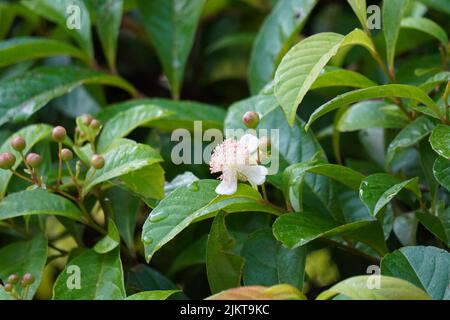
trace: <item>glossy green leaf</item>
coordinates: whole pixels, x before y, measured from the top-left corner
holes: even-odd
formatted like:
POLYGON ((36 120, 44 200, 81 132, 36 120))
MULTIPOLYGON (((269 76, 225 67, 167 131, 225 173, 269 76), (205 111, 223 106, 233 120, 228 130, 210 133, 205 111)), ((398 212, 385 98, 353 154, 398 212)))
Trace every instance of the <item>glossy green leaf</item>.
POLYGON ((367 25, 367 15, 366 0, 347 0, 347 1, 356 15, 363 29, 365 29, 367 25))
POLYGON ((291 126, 294 122, 297 109, 304 97, 320 74, 322 70, 332 57, 337 54, 338 50, 344 47, 358 44, 366 47, 369 51, 373 51, 373 44, 366 34, 360 30, 357 29, 345 36, 334 33, 321 33, 308 37, 293 47, 288 52, 283 58, 275 73, 275 94, 291 126))
POLYGON ((386 276, 374 276, 358 276, 346 279, 333 286, 333 287, 321 293, 317 298, 317 300, 326 300, 332 298, 338 294, 342 294, 354 300, 430 300, 431 298, 422 290, 404 280, 386 276), (376 284, 379 279, 379 286, 377 289, 376 284))
POLYGON ((184 0, 155 0, 151 1, 143 0, 137 0, 138 7, 143 19, 145 28, 149 34, 163 67, 170 84, 173 97, 178 98, 180 93, 186 62, 192 46, 199 18, 206 0, 198 0, 194 1, 184 0))
POLYGON ((260 285, 269 286, 279 284, 289 284, 301 290, 303 289, 304 274, 306 259, 306 247, 302 247, 293 249, 288 249, 275 239, 270 229, 262 229, 251 234, 244 243, 241 254, 245 260, 243 279, 245 285, 260 285))
POLYGON ((155 290, 151 291, 146 291, 137 293, 127 297, 126 300, 166 300, 172 295, 175 293, 179 292, 179 290, 155 290))
POLYGON ((111 69, 115 71, 117 46, 120 24, 121 24, 122 16, 123 0, 88 0, 94 9, 96 21, 96 27, 105 56, 111 69))
POLYGON ((134 88, 127 82, 120 77, 108 75, 100 72, 90 70, 72 66, 54 66, 50 67, 40 67, 2 82, 0 89, 0 126, 9 121, 23 121, 27 119, 34 113, 42 108, 51 100, 57 97, 61 96, 82 85, 91 84, 98 84, 115 86, 127 90, 133 95, 136 93, 134 88))
POLYGON ((421 212, 419 211, 415 213, 417 218, 424 227, 442 241, 448 246, 450 246, 450 208, 439 210, 437 215, 432 215, 428 213, 421 212))
POLYGON ((92 167, 87 173, 87 177, 85 181, 85 185, 82 193, 87 194, 92 188, 100 183, 125 175, 129 173, 162 161, 162 159, 156 150, 147 145, 130 142, 126 142, 124 143, 120 143, 117 147, 109 149, 103 156, 105 160, 105 166, 101 169, 95 171, 92 167))
POLYGON ((434 129, 430 137, 430 142, 433 149, 441 156, 445 158, 450 159, 450 126, 441 124, 439 124, 434 129))
POLYGON ((377 127, 382 128, 402 128, 408 124, 408 118, 400 110, 396 105, 391 104, 381 101, 364 101, 355 104, 345 110, 338 120, 337 127, 340 132, 358 131, 364 129, 377 127))
POLYGON ((157 106, 151 105, 138 105, 136 107, 122 111, 111 118, 105 123, 101 132, 97 145, 97 147, 100 152, 104 151, 112 144, 114 140, 122 138, 126 136, 135 129, 152 121, 168 115, 169 113, 157 106))
POLYGON ((413 146, 419 142, 428 135, 435 128, 435 123, 429 118, 425 116, 420 116, 412 122, 405 127, 390 143, 388 147, 387 154, 386 162, 389 164, 394 157, 395 153, 401 149, 413 146))
POLYGON ((156 163, 155 164, 141 168, 143 169, 132 171, 120 177, 120 181, 119 184, 123 184, 127 189, 131 191, 135 194, 145 199, 162 199, 164 196, 164 184, 165 182, 164 171, 160 164, 156 163))
POLYGON ((230 289, 206 298, 206 300, 307 300, 306 296, 300 291, 294 287, 286 284, 281 284, 270 287, 260 286, 246 286, 230 289))
POLYGON ((244 259, 233 251, 235 245, 235 241, 228 231, 225 222, 225 215, 223 212, 219 212, 219 214, 214 218, 208 238, 206 253, 206 260, 207 276, 211 291, 214 294, 231 288, 238 287, 240 284, 243 266, 244 266, 244 259))
POLYGON ((427 6, 438 11, 440 11, 450 14, 450 7, 447 0, 418 0, 427 6))
POLYGON ((120 245, 120 237, 119 232, 114 222, 110 219, 109 221, 108 219, 108 228, 107 233, 99 242, 98 241, 94 247, 94 251, 100 254, 104 254, 109 252, 113 250, 120 245))
POLYGON ((169 275, 173 275, 179 272, 184 269, 194 265, 202 264, 206 264, 206 250, 207 244, 208 234, 206 234, 198 238, 191 243, 181 252, 177 256, 172 263, 168 272, 169 275))
POLYGON ((32 11, 61 26, 84 50, 88 55, 92 57, 94 56, 91 31, 91 22, 88 10, 82 0, 61 0, 57 1, 49 0, 21 0, 22 4, 32 11))
POLYGON ((24 61, 37 59, 56 56, 68 56, 77 58, 87 63, 89 63, 90 58, 81 50, 69 44, 59 41, 50 39, 34 37, 18 37, 0 42, 0 67, 5 66, 24 61))
POLYGON ((383 34, 385 39, 386 45, 386 53, 388 65, 392 71, 394 67, 394 59, 398 37, 399 35, 401 22, 403 17, 409 0, 401 0, 391 1, 383 1, 382 12, 383 30, 383 34))
POLYGON ((438 157, 435 162, 433 168, 433 172, 434 176, 439 183, 448 190, 450 191, 450 160, 446 159, 447 158, 438 157))
POLYGON ((400 181, 394 177, 384 173, 377 173, 369 176, 362 181, 360 188, 360 198, 367 207, 372 215, 376 215, 403 189, 407 189, 414 193, 417 198, 421 199, 421 193, 419 189, 419 178, 414 178, 404 181, 400 181))
MULTIPOLYGON (((32 299, 39 286, 47 259, 47 253, 48 249, 47 244, 47 240, 43 235, 39 235, 28 241, 21 241, 13 243, 0 249, 0 279, 5 283, 9 275, 16 274, 21 278, 26 273, 30 273, 34 276, 36 280, 29 288, 26 298, 27 300, 32 299)), ((16 289, 20 294, 24 293, 18 284, 16 289)), ((2 300, 1 296, 0 292, 0 300, 2 300)))
POLYGON ((0 220, 3 220, 20 216, 39 215, 54 215, 63 216, 71 219, 80 221, 82 218, 82 212, 69 200, 60 196, 41 189, 34 189, 32 190, 26 190, 10 194, 3 199, 0 203, 0 220))
POLYGON ((450 255, 447 251, 433 247, 416 246, 414 247, 404 247, 389 254, 384 257, 381 262, 381 271, 382 275, 389 276, 405 280, 413 284, 424 291, 435 300, 450 300, 450 289, 448 285, 450 282, 450 255))
POLYGON ((273 77, 276 68, 282 56, 290 46, 293 38, 300 32, 317 2, 317 0, 287 0, 278 2, 275 6, 265 20, 258 33, 253 45, 249 66, 248 77, 252 94, 257 94, 273 77))
POLYGON ((416 245, 416 237, 417 233, 418 221, 414 213, 404 213, 404 214, 397 216, 394 220, 393 226, 393 230, 396 236, 400 242, 403 246, 407 246, 416 245))
POLYGON ((219 181, 211 180, 201 180, 194 182, 188 186, 178 188, 161 201, 153 210, 146 220, 143 228, 142 239, 145 249, 145 255, 148 262, 154 253, 192 223, 212 217, 216 215, 218 211, 233 212, 253 211, 266 212, 276 214, 281 214, 277 210, 265 204, 262 200, 261 195, 248 185, 240 184, 236 193, 230 196, 223 196, 215 194, 215 189, 219 181))
POLYGON ((78 256, 69 261, 64 269, 56 280, 53 290, 53 299, 58 300, 123 300, 126 296, 124 285, 122 265, 118 249, 105 254, 99 254, 92 250, 87 250, 78 256), (68 288, 68 284, 73 285, 73 289, 68 288), (76 287, 79 283, 79 288, 76 287))
POLYGON ((156 112, 151 110, 158 108, 162 110, 164 114, 158 119, 154 119, 145 125, 151 127, 156 127, 164 131, 172 131, 181 128, 185 128, 192 131, 194 127, 194 121, 202 121, 202 129, 217 128, 222 129, 225 116, 225 111, 217 107, 210 105, 196 102, 184 101, 175 101, 164 99, 138 99, 113 105, 101 111, 96 117, 101 121, 105 123, 116 116, 120 113, 136 108, 143 108, 143 112, 147 113, 156 112))
POLYGON ((440 111, 438 105, 422 90, 414 86, 408 85, 390 84, 379 86, 356 90, 342 94, 324 104, 315 110, 310 117, 306 126, 307 130, 311 125, 312 123, 320 117, 336 109, 364 100, 393 97, 405 98, 419 101, 424 104, 427 108, 428 113, 433 114, 434 117, 439 118, 440 111))
POLYGON ((170 290, 179 291, 176 285, 168 278, 156 270, 149 267, 143 264, 139 264, 135 266, 129 271, 127 279, 127 287, 131 292, 135 292, 137 293, 142 291, 147 292, 145 291, 165 290, 163 291, 170 290))
POLYGON ((323 73, 320 74, 311 87, 311 90, 328 87, 344 87, 365 88, 374 86, 378 85, 376 83, 363 75, 354 71, 344 69, 336 68, 325 68, 323 73))
POLYGON ((412 29, 424 32, 434 37, 441 42, 444 46, 448 44, 448 37, 444 29, 441 28, 438 24, 431 20, 427 18, 421 17, 408 17, 402 19, 401 23, 401 27, 404 28, 412 29))
MULTIPOLYGON (((16 158, 16 164, 11 168, 17 169, 22 162, 22 160, 19 153, 13 149, 10 145, 11 140, 16 136, 22 136, 26 142, 26 146, 23 152, 28 153, 31 149, 35 145, 39 142, 50 137, 52 128, 51 126, 44 124, 37 124, 35 125, 31 125, 19 130, 14 134, 4 141, 4 142, 0 148, 0 152, 10 152, 14 154, 16 158)), ((4 198, 9 182, 13 175, 10 171, 0 170, 0 199, 4 198)))
POLYGON ((387 251, 382 230, 377 221, 359 221, 350 223, 343 225, 339 225, 334 221, 328 218, 319 216, 313 213, 306 212, 302 213, 295 213, 283 215, 276 220, 273 226, 273 231, 276 238, 289 248, 295 248, 301 246, 321 237, 325 237, 344 236, 364 243, 370 246, 381 255, 384 255, 387 251))

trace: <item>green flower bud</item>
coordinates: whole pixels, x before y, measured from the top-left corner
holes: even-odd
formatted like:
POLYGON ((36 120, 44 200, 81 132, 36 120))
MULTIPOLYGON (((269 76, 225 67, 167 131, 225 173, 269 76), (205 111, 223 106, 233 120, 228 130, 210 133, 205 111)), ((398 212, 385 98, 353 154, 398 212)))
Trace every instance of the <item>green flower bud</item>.
POLYGON ((39 168, 42 163, 42 158, 39 154, 35 153, 29 153, 26 157, 26 163, 30 165, 33 168, 39 168))
POLYGON ((258 113, 253 111, 249 111, 245 113, 242 119, 242 120, 244 124, 247 128, 254 129, 258 126, 260 118, 258 113))
POLYGON ((96 119, 93 119, 90 124, 90 127, 95 130, 96 130, 100 129, 101 125, 101 122, 96 119))
POLYGON ((52 137, 55 142, 63 142, 65 139, 67 135, 66 129, 64 127, 60 126, 56 126, 52 131, 52 137))
POLYGON ((104 166, 105 165, 105 161, 103 157, 95 154, 95 155, 92 156, 91 161, 92 166, 96 169, 102 169, 104 166))
POLYGON ((14 150, 19 151, 19 152, 24 150, 26 146, 26 143, 24 138, 20 136, 15 136, 11 141, 11 146, 14 150))
POLYGON ((89 126, 91 123, 93 119, 93 117, 92 116, 88 114, 85 114, 81 116, 82 123, 86 125, 87 126, 89 126))
POLYGON ((13 289, 13 285, 9 283, 8 283, 4 285, 4 290, 7 292, 11 292, 13 289))
POLYGON ((9 152, 5 152, 0 154, 0 168, 6 170, 8 170, 12 168, 16 161, 16 157, 11 153, 9 152))
POLYGON ((22 280, 25 285, 30 285, 34 283, 35 282, 35 278, 33 274, 29 273, 27 273, 23 276, 22 280))
POLYGON ((61 156, 62 160, 67 161, 68 161, 72 160, 73 156, 73 155, 72 151, 66 148, 63 148, 61 151, 61 156))
POLYGON ((7 282, 10 284, 16 284, 19 280, 19 276, 16 274, 12 274, 8 277, 7 282))

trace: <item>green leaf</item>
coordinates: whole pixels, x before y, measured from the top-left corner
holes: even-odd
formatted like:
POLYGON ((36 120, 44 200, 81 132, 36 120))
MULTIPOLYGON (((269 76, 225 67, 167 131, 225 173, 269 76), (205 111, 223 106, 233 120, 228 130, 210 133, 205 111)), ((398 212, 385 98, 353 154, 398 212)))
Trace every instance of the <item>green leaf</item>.
POLYGON ((366 0, 347 0, 347 1, 356 15, 363 29, 367 29, 367 15, 366 0))
POLYGON ((251 234, 244 243, 241 254, 245 260, 245 264, 243 278, 245 285, 260 285, 269 286, 279 284, 289 284, 301 290, 303 289, 304 276, 306 259, 306 247, 291 249, 285 247, 275 239, 270 229, 262 229, 251 234))
POLYGON ((404 181, 400 181, 394 177, 384 173, 377 173, 369 176, 362 181, 360 188, 360 198, 367 207, 372 215, 377 215, 403 188, 410 190, 419 200, 421 197, 421 193, 419 187, 419 178, 414 178, 404 181))
MULTIPOLYGON (((26 154, 39 142, 50 137, 52 129, 52 127, 48 125, 44 124, 38 124, 34 125, 31 125, 19 130, 14 134, 9 137, 3 144, 0 148, 0 152, 10 152, 14 154, 16 158, 16 162, 12 168, 17 169, 22 162, 20 154, 11 147, 10 143, 12 139, 16 136, 21 136, 25 139, 26 143, 26 148, 22 151, 26 154)), ((9 183, 13 175, 11 171, 4 170, 0 170, 0 200, 4 197, 9 183)))
POLYGON ((420 116, 413 121, 404 128, 391 142, 388 147, 386 161, 389 164, 392 160, 397 152, 401 149, 413 146, 419 142, 431 132, 434 128, 435 124, 432 120, 425 116, 420 116))
POLYGON ((105 254, 99 254, 92 250, 87 250, 69 262, 56 280, 53 290, 53 299, 58 300, 123 300, 126 296, 123 279, 123 270, 118 249, 105 254), (74 285, 74 289, 68 288, 68 284, 74 285), (76 288, 77 281, 79 281, 80 287, 76 288))
POLYGON ((383 98, 393 97, 406 98, 416 100, 422 103, 427 107, 427 114, 431 114, 438 119, 440 114, 439 107, 424 91, 414 86, 408 85, 391 84, 356 90, 342 94, 324 104, 315 110, 309 119, 306 125, 307 130, 315 120, 324 115, 336 109, 364 100, 383 98))
POLYGON ((141 109, 145 113, 150 113, 157 108, 163 110, 164 114, 159 118, 144 124, 149 127, 155 127, 165 131, 172 131, 181 128, 185 128, 191 131, 194 129, 194 121, 201 121, 202 127, 204 129, 214 128, 223 129, 223 121, 225 117, 225 111, 217 107, 210 105, 196 102, 184 101, 175 101, 164 99, 137 99, 113 105, 102 110, 96 117, 101 121, 105 123, 122 112, 136 108, 141 109))
POLYGON ((427 6, 435 10, 444 12, 448 14, 450 14, 450 7, 447 0, 418 0, 427 6))
POLYGON ((91 23, 89 13, 83 1, 81 0, 61 0, 57 1, 49 0, 22 0, 21 3, 36 14, 40 15, 53 22, 61 26, 83 49, 90 57, 94 57, 91 30, 90 31, 91 23), (67 28, 70 22, 75 28, 67 28), (75 24, 79 22, 79 27, 75 24))
POLYGON ((100 254, 104 254, 109 252, 113 250, 120 245, 120 237, 119 232, 113 220, 109 219, 108 222, 108 226, 107 235, 105 235, 99 242, 98 241, 94 247, 94 251, 100 254))
POLYGON ((178 254, 171 265, 167 275, 174 275, 184 269, 191 266, 199 264, 206 264, 206 253, 207 241, 208 235, 206 234, 198 238, 191 243, 178 254))
POLYGON ((164 198, 164 184, 165 182, 164 171, 160 164, 157 163, 138 170, 133 171, 120 177, 120 183, 118 184, 123 184, 127 189, 138 195, 144 199, 156 199, 158 200, 164 198))
POLYGON ((429 296, 436 300, 450 300, 450 289, 448 285, 450 282, 450 254, 444 250, 433 247, 416 246, 414 247, 404 247, 389 254, 384 257, 381 262, 381 271, 382 275, 389 276, 405 280, 415 285, 416 287, 426 291, 429 296))
POLYGON ((206 300, 307 300, 306 296, 300 291, 294 287, 286 284, 281 284, 270 287, 260 286, 245 286, 237 288, 230 289, 206 298, 206 300))
POLYGON ((180 292, 180 290, 155 290, 151 291, 146 291, 137 293, 127 297, 126 300, 166 300, 172 295, 175 293, 180 292))
POLYGON ((415 213, 404 213, 404 214, 397 216, 394 221, 393 226, 393 230, 396 236, 400 242, 403 246, 407 246, 416 245, 417 228, 418 224, 418 220, 414 214, 415 213))
POLYGON ((344 87, 365 88, 375 86, 378 84, 359 73, 352 71, 344 69, 336 68, 325 68, 323 73, 320 74, 311 87, 311 90, 328 87, 344 87))
POLYGON ((442 210, 438 211, 437 217, 428 213, 424 213, 419 211, 415 213, 417 218, 425 228, 441 240, 448 246, 450 246, 450 209, 449 208, 442 210))
POLYGON ((297 108, 302 101, 304 97, 320 74, 322 70, 332 57, 337 54, 338 50, 347 46, 358 44, 364 46, 370 51, 374 51, 372 42, 365 33, 357 29, 345 36, 334 33, 321 33, 308 37, 289 50, 282 60, 276 71, 275 78, 275 94, 291 126, 294 122, 297 108))
POLYGON ((73 46, 60 41, 50 39, 33 37, 15 37, 17 38, 10 39, 0 42, 0 67, 9 65, 24 61, 56 56, 68 56, 77 58, 89 64, 90 59, 84 52, 73 46))
POLYGON ((34 113, 42 108, 51 100, 57 97, 61 96, 82 85, 91 84, 98 84, 115 86, 127 90, 133 95, 137 92, 131 85, 120 77, 108 75, 103 73, 72 66, 53 66, 51 67, 40 67, 2 82, 0 89, 0 126, 9 121, 23 121, 27 119, 34 113))
POLYGON ((430 137, 430 142, 433 149, 441 156, 445 158, 450 159, 450 126, 441 124, 438 124, 434 129, 430 137))
POLYGON ((409 119, 400 110, 396 105, 391 104, 381 101, 364 101, 355 104, 346 109, 338 120, 337 125, 337 129, 341 132, 357 131, 363 129, 378 127, 383 128, 402 128, 408 124, 409 119))
POLYGON ((235 245, 235 241, 228 231, 225 222, 225 214, 219 211, 212 224, 207 243, 206 256, 206 260, 207 276, 211 291, 214 294, 231 288, 238 287, 240 283, 244 261, 242 257, 233 252, 235 245))
POLYGON ((430 300, 431 298, 422 290, 404 280, 399 279, 386 276, 380 276, 375 275, 371 276, 358 276, 346 279, 333 286, 333 287, 321 293, 317 298, 317 300, 326 300, 332 298, 338 294, 342 294, 354 300, 430 300), (375 285, 379 279, 379 287, 372 288, 371 285, 375 285))
POLYGON ((94 9, 96 21, 96 26, 102 47, 110 69, 115 70, 116 61, 117 44, 122 15, 123 0, 88 0, 94 9))
POLYGON ((135 129, 152 121, 168 115, 169 113, 157 106, 151 105, 138 105, 136 107, 122 111, 111 118, 105 123, 101 132, 97 145, 98 150, 101 152, 106 150, 113 142, 115 140, 122 138, 126 136, 135 129))
MULTIPOLYGON (((3 286, 0 286, 0 301, 13 300, 13 297, 10 296, 9 293, 6 292, 3 286)), ((0 12, 0 15, 4 13, 0 12)))
MULTIPOLYGON (((5 284, 9 275, 16 274, 21 278, 26 273, 30 273, 34 276, 36 280, 29 288, 26 298, 27 300, 32 299, 39 286, 47 259, 47 253, 48 249, 47 244, 47 240, 43 235, 39 235, 28 241, 22 241, 11 244, 0 249, 0 278, 5 284)), ((22 290, 18 284, 16 288, 21 294, 23 289, 22 290)))
POLYGON ((218 211, 223 210, 226 212, 242 212, 253 211, 266 212, 276 214, 281 214, 273 208, 264 204, 259 193, 253 189, 248 185, 240 184, 236 193, 230 196, 217 195, 214 191, 219 182, 215 180, 200 180, 192 183, 188 186, 181 187, 172 192, 155 207, 147 219, 143 228, 142 239, 145 249, 145 255, 148 262, 154 253, 192 223, 215 216, 218 211))
POLYGON ((382 10, 383 32, 386 44, 386 52, 388 65, 391 71, 394 69, 394 57, 395 55, 397 42, 400 30, 401 21, 403 17, 409 0, 403 0, 389 1, 384 0, 383 3, 382 10))
POLYGON ((387 252, 384 236, 381 228, 377 221, 357 221, 343 225, 339 225, 334 221, 328 218, 312 213, 306 212, 300 213, 284 214, 276 220, 273 226, 273 231, 276 238, 289 248, 295 248, 306 244, 318 238, 323 237, 345 236, 355 240, 360 241, 370 246, 382 256, 387 252))
POLYGON ((446 159, 447 158, 438 157, 435 162, 433 168, 433 173, 437 181, 444 187, 448 190, 450 191, 450 160, 446 159))
POLYGON ((272 79, 278 63, 284 53, 290 46, 293 39, 300 32, 317 2, 317 0, 289 0, 278 2, 267 17, 261 27, 253 44, 248 73, 248 79, 252 93, 256 94, 272 79))
POLYGON ((70 201, 58 195, 50 193, 41 189, 35 189, 33 190, 26 190, 10 194, 3 199, 0 203, 0 220, 3 220, 20 216, 39 215, 54 215, 63 216, 75 220, 81 221, 82 217, 81 211, 70 201))
POLYGON ((120 143, 117 147, 109 149, 104 155, 105 165, 102 169, 96 170, 92 168, 89 169, 83 190, 83 194, 87 194, 94 186, 106 181, 123 176, 129 173, 162 161, 162 159, 156 150, 147 145, 130 142, 123 143, 120 143))
POLYGON ((430 35, 440 41, 442 45, 446 46, 449 42, 448 37, 444 29, 441 28, 438 24, 431 20, 427 18, 421 17, 408 17, 401 20, 401 27, 404 28, 412 29, 424 32, 430 35))
POLYGON ((188 56, 193 44, 196 29, 204 4, 207 0, 198 0, 194 1, 184 0, 155 0, 151 1, 143 0, 137 0, 138 7, 143 19, 145 27, 150 36, 152 42, 162 64, 165 73, 171 86, 172 95, 175 99, 179 97, 185 67, 188 56))
POLYGON ((170 290, 179 291, 176 285, 169 279, 156 270, 142 264, 138 264, 140 265, 135 266, 129 271, 127 279, 127 288, 133 292, 140 291, 170 290))

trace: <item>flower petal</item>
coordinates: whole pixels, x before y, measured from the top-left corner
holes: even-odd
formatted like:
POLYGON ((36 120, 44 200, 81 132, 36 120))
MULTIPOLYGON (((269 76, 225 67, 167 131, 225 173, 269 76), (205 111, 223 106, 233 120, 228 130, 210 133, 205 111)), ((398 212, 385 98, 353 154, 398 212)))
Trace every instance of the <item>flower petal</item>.
POLYGON ((256 151, 258 147, 259 141, 259 139, 255 136, 251 134, 245 134, 240 138, 239 143, 244 145, 246 146, 249 153, 252 153, 256 151))
POLYGON ((241 167, 240 172, 242 174, 246 176, 249 182, 253 184, 260 185, 264 183, 265 181, 266 175, 268 174, 268 170, 266 167, 259 165, 253 165, 249 166, 245 166, 241 167))
POLYGON ((217 194, 226 195, 231 195, 235 193, 237 189, 237 171, 233 171, 229 170, 231 171, 225 171, 223 174, 223 179, 221 183, 216 187, 215 191, 217 194))

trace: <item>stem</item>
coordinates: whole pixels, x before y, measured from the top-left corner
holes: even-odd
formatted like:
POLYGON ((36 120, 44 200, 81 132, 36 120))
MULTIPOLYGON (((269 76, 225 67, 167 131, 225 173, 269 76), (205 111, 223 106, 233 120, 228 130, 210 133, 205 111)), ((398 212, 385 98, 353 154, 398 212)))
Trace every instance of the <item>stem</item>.
POLYGON ((109 218, 112 218, 113 216, 111 210, 110 212, 110 207, 103 196, 102 195, 101 190, 100 188, 96 188, 94 195, 95 195, 99 202, 105 217, 105 224, 107 225, 109 218))
POLYGON ((370 261, 374 264, 375 264, 379 265, 380 261, 380 260, 361 251, 357 249, 349 247, 340 243, 336 241, 325 238, 321 238, 319 239, 323 241, 334 247, 353 254, 364 258, 370 261))
POLYGON ((60 141, 58 144, 58 169, 57 184, 56 188, 59 188, 61 184, 62 172, 62 144, 60 141))
POLYGON ((268 200, 267 194, 264 182, 261 187, 262 187, 263 198, 265 201, 269 201, 268 200))
POLYGON ((70 176, 74 184, 77 189, 78 193, 78 197, 81 199, 82 192, 81 187, 78 183, 77 178, 73 173, 73 172, 68 161, 65 161, 66 166, 68 170, 70 176))
POLYGON ((58 193, 72 200, 77 203, 79 202, 79 199, 62 190, 58 189, 55 187, 52 186, 48 188, 56 193, 58 193))
POLYGON ((22 179, 33 184, 34 184, 34 181, 31 179, 19 173, 13 169, 10 169, 13 174, 22 179))

